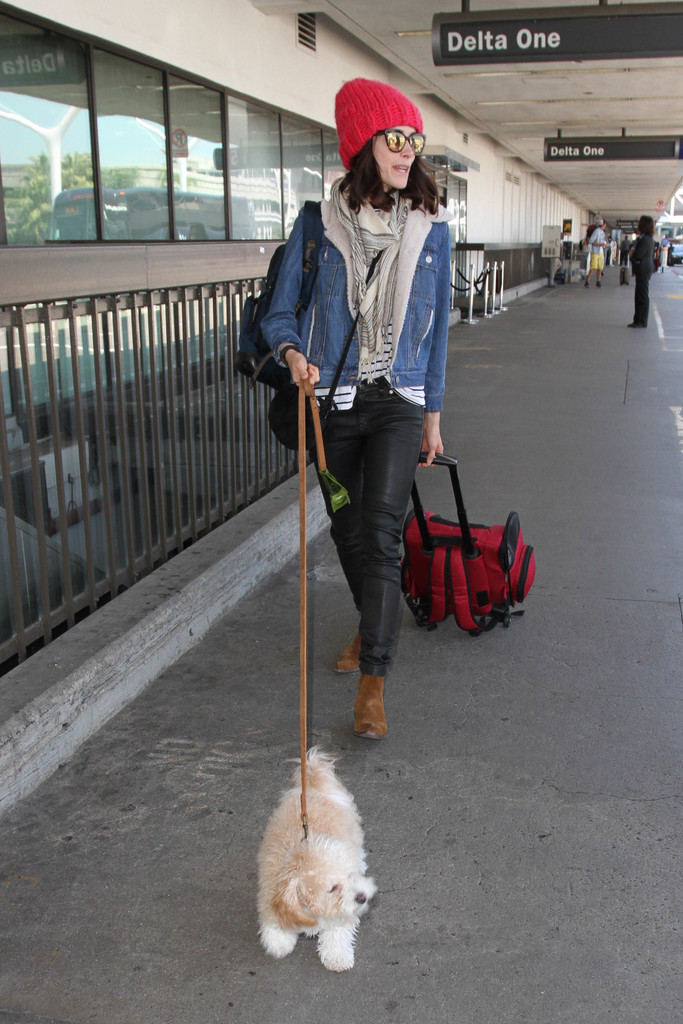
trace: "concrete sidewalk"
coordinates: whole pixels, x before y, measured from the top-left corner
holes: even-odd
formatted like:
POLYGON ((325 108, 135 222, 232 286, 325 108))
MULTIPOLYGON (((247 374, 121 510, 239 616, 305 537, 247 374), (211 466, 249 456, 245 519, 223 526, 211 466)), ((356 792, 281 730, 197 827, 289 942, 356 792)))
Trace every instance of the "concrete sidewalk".
MULTIPOLYGON (((356 968, 345 976, 325 972, 308 940, 283 962, 268 959, 258 945, 255 909, 255 855, 265 823, 298 755, 298 563, 295 557, 209 624, 202 641, 166 665, 145 689, 0 821, 0 1023, 63 1021, 111 1024, 298 1024, 305 1021, 452 1024, 679 1024, 683 1019, 680 979, 682 728, 683 406, 683 278, 673 270, 652 279, 653 314, 648 331, 628 331, 634 289, 619 288, 614 268, 600 291, 576 285, 545 289, 511 303, 508 313, 452 330, 443 434, 449 453, 458 455, 468 511, 473 521, 500 522, 514 507, 537 554, 538 575, 523 618, 476 640, 445 621, 435 632, 420 631, 404 610, 396 662, 387 686, 388 739, 377 745, 352 737, 350 712, 357 678, 333 674, 334 658, 356 627, 353 612, 326 530, 316 530, 309 552, 311 738, 339 757, 339 773, 354 793, 365 822, 369 864, 380 891, 359 932, 356 968)), ((419 477, 424 506, 453 514, 447 473, 424 470, 419 477)), ((143 593, 138 618, 154 595, 143 593)))

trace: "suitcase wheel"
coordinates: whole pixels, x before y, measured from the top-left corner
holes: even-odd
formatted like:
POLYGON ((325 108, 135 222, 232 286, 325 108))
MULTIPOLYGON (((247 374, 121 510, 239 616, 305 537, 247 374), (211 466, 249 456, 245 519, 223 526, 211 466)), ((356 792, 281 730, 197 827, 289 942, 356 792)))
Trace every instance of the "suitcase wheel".
POLYGON ((428 622, 430 611, 430 603, 422 598, 414 598, 409 594, 404 595, 407 604, 415 619, 418 626, 422 628, 426 627, 428 631, 436 628, 437 624, 428 622))

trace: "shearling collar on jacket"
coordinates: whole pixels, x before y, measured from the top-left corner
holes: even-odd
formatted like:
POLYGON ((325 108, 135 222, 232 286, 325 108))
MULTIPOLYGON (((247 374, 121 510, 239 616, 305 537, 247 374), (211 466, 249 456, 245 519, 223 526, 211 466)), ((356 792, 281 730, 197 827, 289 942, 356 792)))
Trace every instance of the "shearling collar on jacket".
MULTIPOLYGON (((417 261, 426 239, 434 223, 446 222, 452 219, 452 215, 441 205, 435 214, 430 214, 421 209, 410 210, 405 224, 399 252, 395 294, 392 317, 392 330, 397 338, 401 336, 417 261)), ((347 288, 347 300, 352 316, 356 313, 352 297, 353 275, 351 245, 347 234, 329 200, 323 200, 321 204, 321 213, 325 234, 342 255, 346 266, 347 288)))

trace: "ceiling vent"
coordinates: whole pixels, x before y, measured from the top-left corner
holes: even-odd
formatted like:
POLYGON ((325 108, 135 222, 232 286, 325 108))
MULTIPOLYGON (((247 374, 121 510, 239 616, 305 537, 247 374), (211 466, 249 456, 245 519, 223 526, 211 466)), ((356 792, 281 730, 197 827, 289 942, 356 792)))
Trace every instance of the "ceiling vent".
POLYGON ((301 13, 297 15, 297 39, 298 45, 312 52, 316 53, 316 13, 301 13))
POLYGON ((462 140, 464 144, 468 144, 469 140, 469 136, 468 133, 464 132, 462 136, 462 140))

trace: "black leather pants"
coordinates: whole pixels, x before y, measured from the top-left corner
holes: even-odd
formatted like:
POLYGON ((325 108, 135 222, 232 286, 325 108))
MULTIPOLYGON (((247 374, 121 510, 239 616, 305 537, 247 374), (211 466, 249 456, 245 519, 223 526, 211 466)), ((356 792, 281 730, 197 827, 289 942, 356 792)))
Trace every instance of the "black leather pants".
POLYGON ((360 613, 360 671, 384 677, 389 667, 396 634, 401 597, 399 549, 403 523, 417 464, 423 428, 423 409, 406 401, 383 384, 360 385, 352 410, 332 412, 324 432, 325 454, 329 471, 349 491, 350 503, 332 514, 326 488, 322 488, 331 522, 331 533, 356 606, 360 613))
POLYGON ((650 274, 636 273, 635 278, 634 313, 633 322, 645 326, 648 324, 650 300, 649 295, 650 274))

